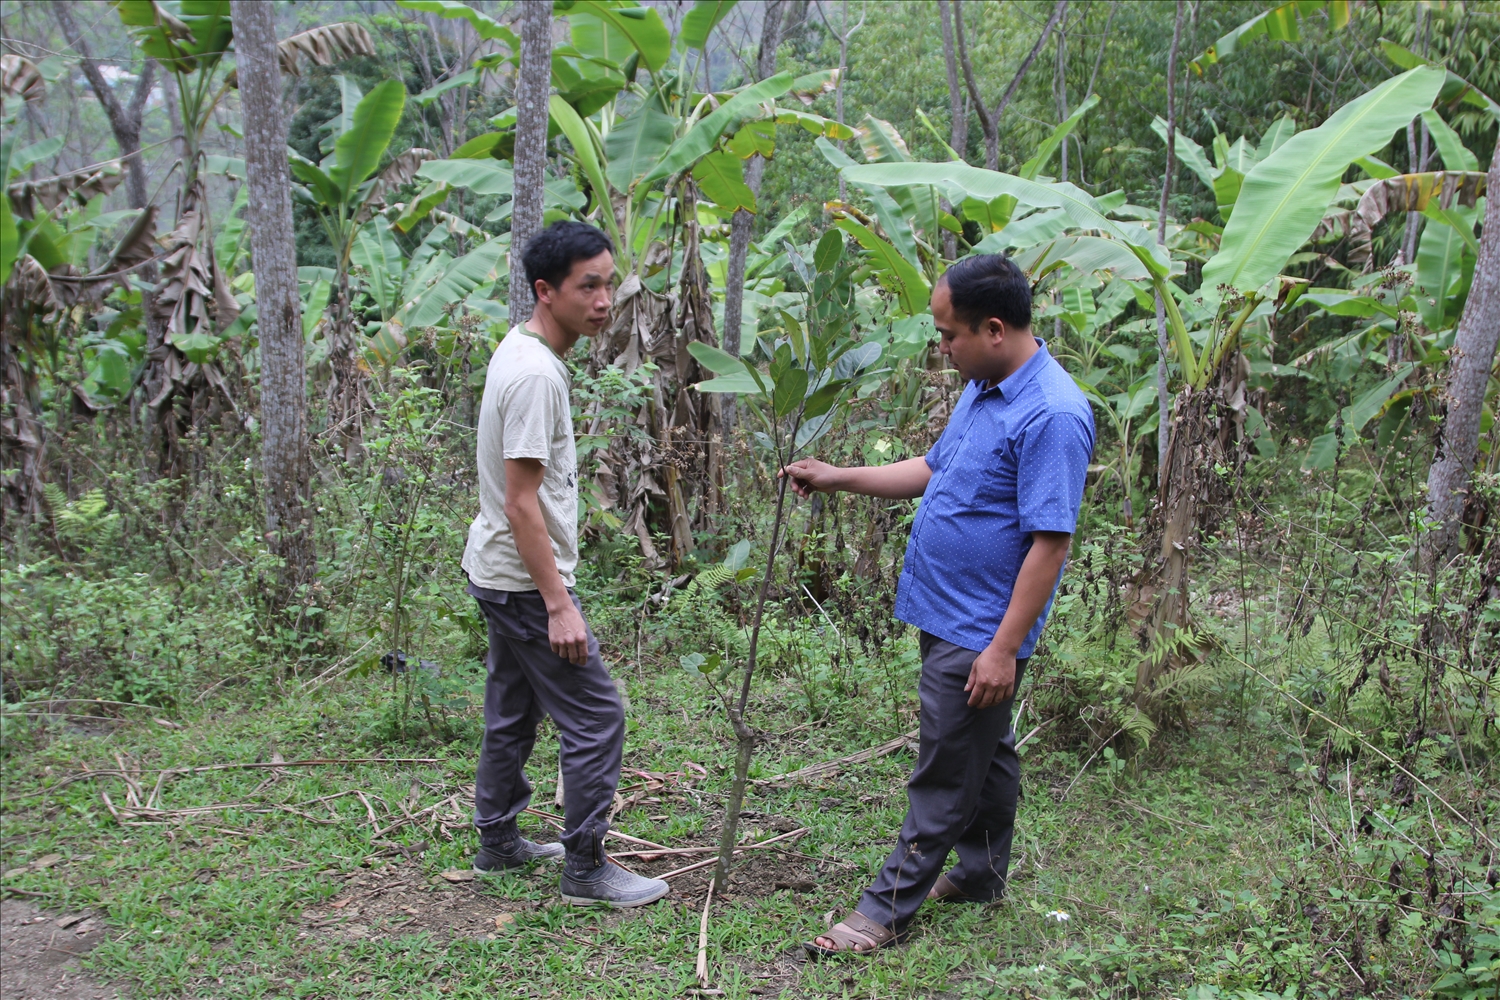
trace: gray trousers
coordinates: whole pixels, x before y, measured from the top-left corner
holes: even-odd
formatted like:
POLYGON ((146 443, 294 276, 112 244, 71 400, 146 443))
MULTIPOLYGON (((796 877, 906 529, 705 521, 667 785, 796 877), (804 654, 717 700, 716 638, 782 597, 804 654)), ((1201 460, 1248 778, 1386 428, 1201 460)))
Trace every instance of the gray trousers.
POLYGON ((474 821, 483 843, 499 843, 516 836, 516 817, 529 806, 532 788, 523 771, 536 741, 537 726, 544 714, 551 717, 559 730, 560 764, 564 780, 565 824, 562 839, 570 869, 587 870, 605 862, 603 840, 608 828, 608 814, 615 797, 623 751, 624 713, 619 693, 600 657, 598 642, 589 630, 587 662, 578 666, 552 652, 548 639, 548 614, 538 591, 510 593, 479 588, 471 583, 467 592, 475 598, 487 622, 489 644, 484 706, 485 725, 476 776, 474 821))
MULTIPOLYGON (((991 900, 1004 890, 1010 857, 1019 786, 1019 766, 1011 720, 1014 699, 980 710, 969 707, 965 685, 977 653, 923 632, 920 637, 922 668, 920 683, 920 739, 918 763, 908 785, 909 806, 896 847, 856 908, 862 914, 899 932, 906 928, 943 871, 950 850, 956 850, 959 862, 947 875, 960 890, 975 900, 991 900)), ((1019 689, 1027 660, 1017 660, 1016 685, 1019 689)))

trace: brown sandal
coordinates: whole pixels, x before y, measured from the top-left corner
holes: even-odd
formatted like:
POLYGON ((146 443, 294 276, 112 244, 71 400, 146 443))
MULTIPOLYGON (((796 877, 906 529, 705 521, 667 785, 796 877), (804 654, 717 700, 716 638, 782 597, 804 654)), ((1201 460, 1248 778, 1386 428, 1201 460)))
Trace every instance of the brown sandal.
POLYGON ((971 897, 960 889, 947 875, 943 873, 939 878, 927 898, 931 901, 944 901, 959 902, 970 901, 971 897))
POLYGON ((867 955, 886 947, 903 942, 907 933, 897 933, 855 910, 844 920, 817 936, 833 940, 837 946, 831 948, 818 945, 815 940, 804 943, 804 947, 811 957, 824 958, 847 955, 867 955))

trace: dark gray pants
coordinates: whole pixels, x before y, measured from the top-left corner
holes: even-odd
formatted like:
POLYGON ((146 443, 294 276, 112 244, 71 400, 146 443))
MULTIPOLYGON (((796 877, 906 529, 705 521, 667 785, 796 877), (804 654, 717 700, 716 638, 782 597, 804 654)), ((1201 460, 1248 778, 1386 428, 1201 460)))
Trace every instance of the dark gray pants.
POLYGON ((565 823, 562 839, 570 868, 587 870, 605 862, 603 840, 608 828, 608 814, 616 793, 623 749, 624 713, 619 694, 600 657, 599 646, 590 629, 587 662, 579 667, 552 652, 548 639, 548 614, 538 591, 510 593, 479 588, 471 583, 467 592, 475 598, 487 622, 489 646, 484 708, 485 728, 476 775, 474 821, 483 843, 501 842, 515 837, 516 817, 529 806, 532 789, 523 770, 536 741, 537 723, 547 714, 559 729, 560 761, 564 781, 565 823))
MULTIPOLYGON (((996 899, 1004 889, 1009 862, 1019 786, 1019 767, 1011 721, 1013 699, 980 711, 969 707, 965 685, 977 653, 923 632, 921 636, 920 737, 918 764, 908 784, 909 807, 895 848, 873 884, 865 891, 857 909, 862 914, 900 932, 905 929, 943 871, 950 850, 956 849, 960 861, 948 875, 959 889, 976 900, 996 899)), ((1027 660, 1017 660, 1016 685, 1019 689, 1027 660)))

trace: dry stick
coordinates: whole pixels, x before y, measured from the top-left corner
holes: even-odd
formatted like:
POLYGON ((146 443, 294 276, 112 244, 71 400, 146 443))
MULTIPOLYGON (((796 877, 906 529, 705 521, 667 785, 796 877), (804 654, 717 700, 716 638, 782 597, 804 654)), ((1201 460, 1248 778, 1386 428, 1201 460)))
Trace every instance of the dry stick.
POLYGON ((709 985, 707 966, 707 949, 710 908, 714 890, 714 882, 710 880, 705 898, 700 924, 699 942, 696 966, 696 973, 700 989, 707 989, 709 985))
POLYGON ((851 763, 859 763, 892 753, 900 749, 910 741, 919 738, 919 730, 913 730, 891 740, 871 748, 841 757, 831 761, 822 762, 766 779, 753 779, 756 784, 770 784, 817 776, 836 770, 841 765, 851 763))
POLYGON ((1211 826, 1195 822, 1171 818, 1124 799, 1118 799, 1117 804, 1126 806, 1144 814, 1152 816, 1170 824, 1178 824, 1190 826, 1209 831, 1216 829, 1211 826))
MULTIPOLYGON (((809 832, 809 828, 803 827, 767 840, 751 844, 735 849, 733 853, 737 855, 745 851, 763 848, 771 844, 802 835, 809 832)), ((718 860, 716 857, 680 868, 656 877, 665 880, 716 864, 718 860)))
MULTIPOLYGON (((447 760, 432 758, 362 758, 358 759, 314 759, 286 762, 251 762, 232 764, 210 765, 187 768, 144 768, 139 770, 147 772, 166 772, 174 774, 186 774, 241 769, 372 764, 446 764, 447 760)), ((103 769, 89 770, 65 777, 56 784, 38 791, 14 794, 10 798, 45 794, 59 789, 75 781, 104 776, 125 776, 123 771, 103 769)))
MULTIPOLYGON (((612 829, 606 832, 606 836, 614 837, 627 842, 637 844, 647 848, 659 851, 672 851, 673 849, 660 844, 627 835, 612 829)), ((564 821, 561 817, 532 808, 528 808, 523 812, 542 818, 560 829, 564 828, 564 821)))

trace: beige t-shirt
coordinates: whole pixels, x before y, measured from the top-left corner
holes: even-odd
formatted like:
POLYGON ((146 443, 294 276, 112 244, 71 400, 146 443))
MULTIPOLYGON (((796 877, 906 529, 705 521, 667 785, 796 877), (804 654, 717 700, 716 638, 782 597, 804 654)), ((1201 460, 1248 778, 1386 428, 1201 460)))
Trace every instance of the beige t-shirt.
POLYGON ((477 432, 477 458, 480 510, 470 529, 462 564, 472 583, 482 588, 510 592, 537 590, 537 586, 521 561, 505 510, 505 459, 533 458, 543 462, 544 474, 537 498, 563 584, 573 588, 578 555, 576 456, 569 399, 570 380, 567 369, 547 343, 517 326, 502 340, 489 362, 477 432))

